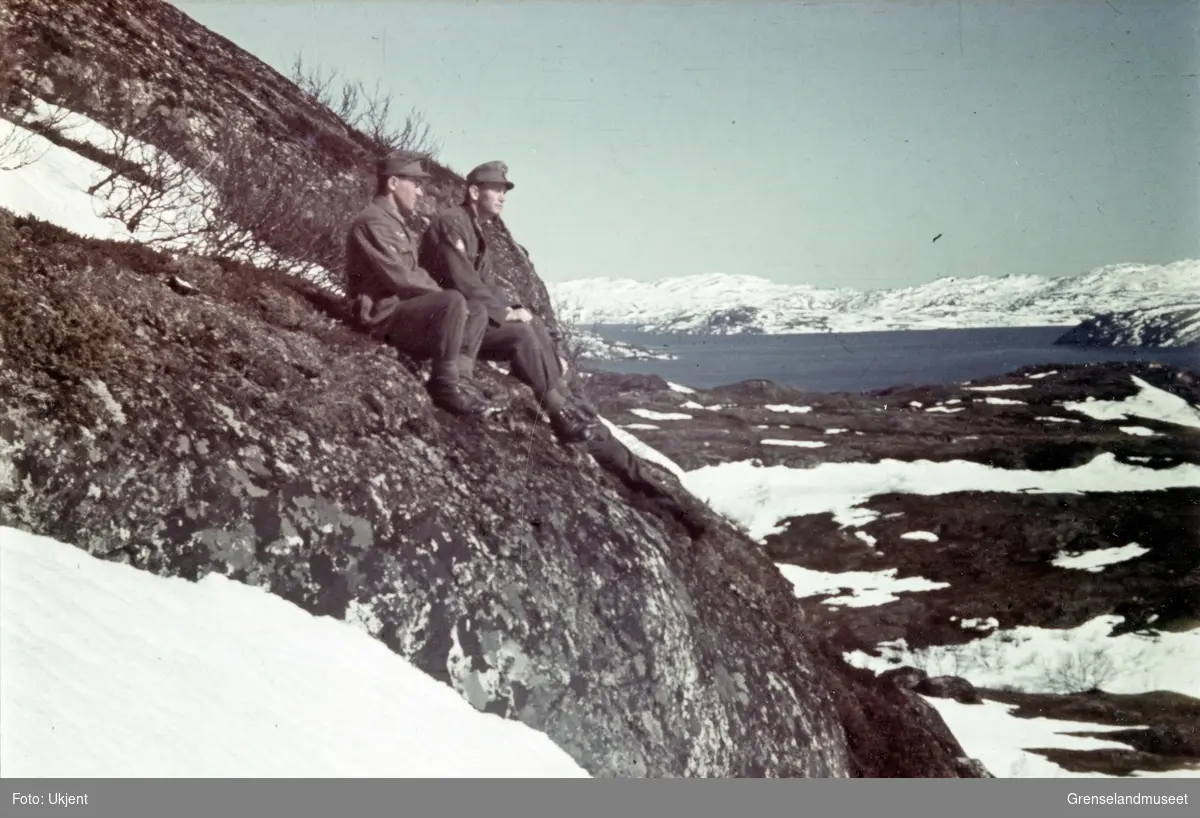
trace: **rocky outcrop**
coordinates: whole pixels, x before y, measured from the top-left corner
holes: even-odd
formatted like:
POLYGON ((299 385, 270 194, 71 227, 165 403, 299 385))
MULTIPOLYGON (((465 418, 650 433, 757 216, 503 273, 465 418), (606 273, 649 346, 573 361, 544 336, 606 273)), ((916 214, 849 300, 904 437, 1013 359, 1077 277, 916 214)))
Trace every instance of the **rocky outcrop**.
POLYGON ((520 385, 497 373, 484 373, 492 388, 512 390, 512 409, 485 422, 452 419, 429 406, 419 378, 385 348, 349 331, 317 309, 326 296, 308 284, 225 263, 165 257, 133 245, 83 240, 48 225, 0 213, 0 358, 0 523, 74 542, 101 558, 121 561, 158 574, 195 579, 214 571, 269 590, 313 613, 350 621, 453 687, 477 707, 542 729, 593 774, 605 776, 973 776, 954 740, 931 740, 945 725, 920 701, 888 698, 890 687, 842 663, 814 637, 787 583, 760 548, 710 512, 709 533, 693 541, 673 520, 651 513, 585 454, 558 446, 520 385), (195 287, 179 293, 168 285, 175 276, 195 287), (899 740, 912 752, 886 751, 899 740))
POLYGON ((1106 313, 1087 319, 1058 338, 1055 344, 1091 347, 1155 347, 1188 348, 1200 347, 1200 308, 1187 309, 1147 310, 1106 313))

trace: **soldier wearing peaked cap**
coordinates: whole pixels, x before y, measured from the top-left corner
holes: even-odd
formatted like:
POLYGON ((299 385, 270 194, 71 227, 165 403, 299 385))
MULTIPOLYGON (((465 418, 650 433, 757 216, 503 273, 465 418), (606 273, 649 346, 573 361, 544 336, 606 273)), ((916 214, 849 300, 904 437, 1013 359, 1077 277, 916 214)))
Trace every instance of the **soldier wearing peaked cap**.
POLYGON ((556 434, 566 442, 579 442, 589 439, 593 432, 594 421, 573 398, 565 382, 564 373, 546 324, 494 283, 491 257, 481 222, 500 218, 508 192, 516 186, 508 179, 508 166, 502 161, 489 161, 471 170, 466 177, 466 191, 462 204, 440 211, 431 221, 422 237, 419 256, 420 262, 442 286, 462 293, 470 304, 486 309, 487 321, 477 353, 478 357, 509 362, 513 375, 532 388, 537 399, 549 415, 556 434))
POLYGON ((472 367, 488 317, 482 306, 469 304, 463 294, 442 287, 418 262, 418 238, 407 223, 423 193, 422 184, 431 178, 418 154, 399 152, 380 158, 375 165, 376 186, 373 198, 352 220, 345 242, 346 291, 354 318, 371 335, 387 342, 406 354, 432 360, 432 374, 427 387, 436 405, 458 414, 476 414, 491 408, 481 394, 460 378, 460 373, 472 367))
MULTIPOLYGON (((467 187, 488 184, 494 184, 502 187, 506 192, 511 190, 516 186, 507 177, 508 168, 505 163, 498 161, 491 161, 478 166, 469 173, 466 179, 467 187)), ((469 190, 467 198, 471 198, 469 190)))

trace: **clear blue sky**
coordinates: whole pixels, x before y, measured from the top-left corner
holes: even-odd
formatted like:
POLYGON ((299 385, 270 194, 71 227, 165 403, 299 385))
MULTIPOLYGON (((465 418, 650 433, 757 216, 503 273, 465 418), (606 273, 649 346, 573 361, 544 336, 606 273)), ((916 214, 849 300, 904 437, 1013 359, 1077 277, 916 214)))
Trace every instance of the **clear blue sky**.
POLYGON ((1200 255, 1200 0, 913 0, 818 2, 575 2, 351 0, 254 3, 174 0, 184 12, 285 73, 296 57, 393 90, 403 110, 421 109, 443 145, 439 159, 460 173, 485 160, 505 159, 516 184, 504 217, 548 281, 610 275, 646 280, 709 272, 756 275, 781 282, 869 289, 917 284, 948 275, 1074 275, 1109 262, 1161 263, 1200 255))

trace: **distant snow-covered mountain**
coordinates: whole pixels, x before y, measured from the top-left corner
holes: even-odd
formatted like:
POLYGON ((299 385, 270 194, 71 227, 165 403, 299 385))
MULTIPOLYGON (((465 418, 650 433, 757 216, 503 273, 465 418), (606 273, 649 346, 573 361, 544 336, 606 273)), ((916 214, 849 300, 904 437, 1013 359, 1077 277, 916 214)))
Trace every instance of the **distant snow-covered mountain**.
POLYGON ((1128 311, 1102 314, 1086 320, 1056 340, 1056 344, 1098 347, 1137 346, 1183 348, 1200 346, 1200 306, 1189 309, 1167 309, 1128 311))
POLYGON ((643 331, 726 334, 750 333, 767 334, 1022 326, 1072 326, 1101 313, 1192 308, 1199 307, 1200 260, 1183 260, 1164 265, 1124 264, 1104 266, 1078 276, 1053 278, 1025 275, 962 278, 946 277, 921 286, 865 291, 781 284, 754 276, 707 274, 649 282, 605 277, 546 284, 559 309, 579 325, 614 324, 634 325, 643 331))

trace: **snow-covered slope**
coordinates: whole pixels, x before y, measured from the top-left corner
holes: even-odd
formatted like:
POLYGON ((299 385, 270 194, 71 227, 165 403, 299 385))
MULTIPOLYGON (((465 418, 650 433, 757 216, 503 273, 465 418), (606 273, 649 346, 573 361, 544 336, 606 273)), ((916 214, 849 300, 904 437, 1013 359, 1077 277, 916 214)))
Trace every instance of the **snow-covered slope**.
POLYGON ((998 277, 944 278, 919 286, 884 290, 820 289, 805 285, 786 285, 751 276, 708 274, 650 282, 605 278, 577 280, 546 285, 557 302, 568 305, 581 323, 635 325, 646 331, 704 333, 802 333, 826 331, 844 332, 913 329, 1074 325, 1097 314, 1121 310, 1151 310, 1195 308, 1200 277, 1200 260, 1183 260, 1164 265, 1120 264, 1105 266, 1075 277, 1049 278, 1027 275, 1009 275, 998 277))
POLYGON ((212 573, 197 583, 159 576, 96 558, 66 543, 0 526, 0 738, 0 766, 9 777, 589 777, 585 771, 546 736, 520 723, 477 711, 448 686, 434 680, 361 630, 334 619, 316 617, 271 594, 212 573))
MULTIPOLYGON (((1143 346, 1180 348, 1200 346, 1200 306, 1189 309, 1165 309, 1129 311, 1103 314, 1087 320, 1063 335, 1055 343, 1097 347, 1143 346)), ((1195 287, 1200 292, 1200 282, 1195 287)))

